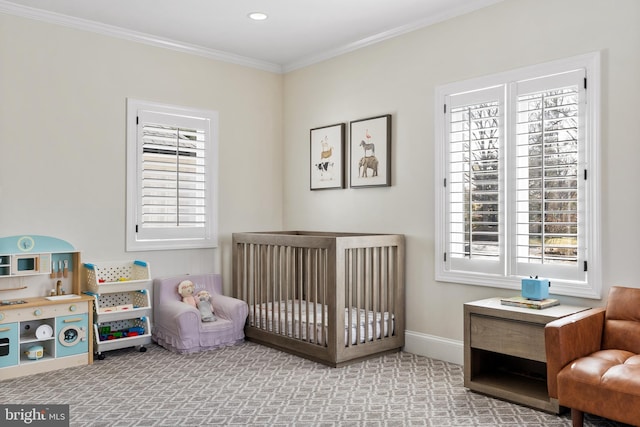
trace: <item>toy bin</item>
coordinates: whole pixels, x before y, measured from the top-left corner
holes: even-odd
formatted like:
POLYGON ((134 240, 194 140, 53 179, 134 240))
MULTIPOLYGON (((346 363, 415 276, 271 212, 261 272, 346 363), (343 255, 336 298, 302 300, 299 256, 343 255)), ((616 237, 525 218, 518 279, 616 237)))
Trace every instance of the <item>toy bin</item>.
POLYGON ((150 292, 146 288, 133 291, 108 293, 102 294, 98 294, 91 292, 84 292, 94 297, 94 305, 95 309, 94 314, 94 319, 95 323, 100 323, 131 318, 138 318, 151 315, 151 311, 150 292))
POLYGON ((135 260, 135 261, 91 263, 84 263, 84 293, 94 297, 94 339, 97 358, 102 361, 105 357, 103 352, 121 348, 138 347, 141 352, 146 351, 145 344, 151 343, 151 330, 149 317, 152 313, 150 290, 151 280, 149 264, 145 261, 135 260), (108 331, 107 335, 101 332, 108 331))
POLYGON ((148 317, 140 317, 142 318, 117 320, 94 324, 94 334, 97 353, 100 360, 105 359, 101 352, 128 347, 139 347, 141 351, 145 351, 144 345, 151 343, 151 329, 148 317))
POLYGON ((136 260, 134 261, 95 263, 85 263, 84 268, 85 272, 84 277, 85 285, 85 289, 91 292, 99 294, 105 293, 122 292, 140 289, 142 284, 151 280, 149 264, 144 261, 136 260))

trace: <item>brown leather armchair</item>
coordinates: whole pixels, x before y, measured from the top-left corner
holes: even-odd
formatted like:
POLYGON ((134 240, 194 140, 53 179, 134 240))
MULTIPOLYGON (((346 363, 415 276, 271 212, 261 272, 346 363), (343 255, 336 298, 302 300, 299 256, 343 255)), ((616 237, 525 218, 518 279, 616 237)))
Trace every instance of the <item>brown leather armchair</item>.
POLYGON ((546 348, 548 389, 550 397, 557 399, 560 405, 571 409, 572 425, 578 427, 583 425, 584 412, 640 427, 640 289, 613 286, 610 290, 606 308, 594 308, 548 323, 545 328, 545 344, 546 348))

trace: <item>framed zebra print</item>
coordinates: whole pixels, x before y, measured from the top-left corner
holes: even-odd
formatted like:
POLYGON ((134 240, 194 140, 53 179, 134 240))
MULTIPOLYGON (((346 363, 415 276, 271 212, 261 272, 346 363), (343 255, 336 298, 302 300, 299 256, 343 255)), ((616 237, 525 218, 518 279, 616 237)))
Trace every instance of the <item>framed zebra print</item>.
POLYGON ((391 114, 359 120, 350 122, 350 186, 353 188, 387 186, 391 186, 391 114))

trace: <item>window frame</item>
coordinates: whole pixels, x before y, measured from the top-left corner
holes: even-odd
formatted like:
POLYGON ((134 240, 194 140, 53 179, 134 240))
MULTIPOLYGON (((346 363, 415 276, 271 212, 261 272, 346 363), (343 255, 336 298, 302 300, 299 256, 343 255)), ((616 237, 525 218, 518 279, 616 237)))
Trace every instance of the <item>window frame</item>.
POLYGON ((584 167, 588 174, 583 195, 585 202, 579 223, 585 222, 585 238, 587 269, 584 280, 571 280, 549 277, 552 283, 550 290, 552 294, 589 298, 601 298, 601 281, 600 202, 599 198, 600 190, 600 52, 594 52, 568 58, 490 75, 442 85, 436 87, 434 100, 435 122, 435 181, 435 280, 440 281, 509 289, 520 289, 522 276, 514 275, 515 263, 514 234, 515 214, 515 187, 510 187, 506 182, 513 179, 515 167, 508 166, 515 142, 515 116, 517 95, 515 85, 540 78, 582 69, 586 75, 583 161, 579 162, 580 170, 584 167), (505 133, 501 142, 505 147, 500 156, 507 160, 501 166, 504 183, 507 187, 500 190, 503 200, 501 222, 505 239, 500 250, 506 257, 500 261, 505 265, 497 274, 477 271, 470 262, 469 269, 452 270, 447 262, 449 213, 448 198, 449 189, 445 186, 445 180, 448 176, 448 102, 450 96, 477 92, 491 88, 504 89, 506 103, 504 107, 505 133))
POLYGON ((212 248, 218 247, 218 113, 214 111, 171 105, 131 98, 127 98, 127 162, 126 245, 126 251, 164 250, 212 248), (168 230, 145 230, 144 237, 137 231, 142 221, 142 167, 143 142, 139 133, 138 117, 142 113, 168 117, 176 121, 187 120, 196 120, 203 124, 205 139, 204 161, 205 175, 205 224, 201 231, 194 234, 194 229, 185 228, 183 233, 179 227, 168 230))

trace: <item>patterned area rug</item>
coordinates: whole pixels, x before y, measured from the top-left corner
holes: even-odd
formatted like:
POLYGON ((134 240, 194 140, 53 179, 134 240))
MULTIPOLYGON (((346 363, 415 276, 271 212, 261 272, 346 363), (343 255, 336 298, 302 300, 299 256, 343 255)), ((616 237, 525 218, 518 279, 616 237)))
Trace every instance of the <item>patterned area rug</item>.
MULTIPOLYGON (((152 343, 144 353, 132 348, 107 352, 105 360, 96 360, 93 365, 67 369, 0 382, 0 402, 7 404, 70 404, 71 426, 197 426, 201 425, 266 426, 509 426, 527 427, 572 425, 567 415, 555 416, 471 392, 463 387, 463 371, 461 366, 403 352, 386 355, 342 368, 335 369, 247 341, 240 345, 192 355, 176 355, 152 343)), ((585 426, 622 426, 614 422, 587 416, 585 426)))

